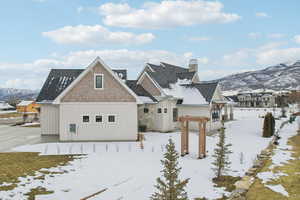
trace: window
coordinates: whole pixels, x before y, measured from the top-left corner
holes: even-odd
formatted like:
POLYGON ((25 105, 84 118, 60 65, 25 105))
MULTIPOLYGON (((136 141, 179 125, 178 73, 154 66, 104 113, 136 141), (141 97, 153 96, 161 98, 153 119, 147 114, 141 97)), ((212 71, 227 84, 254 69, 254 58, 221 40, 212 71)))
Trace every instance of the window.
POLYGON ((115 116, 113 115, 109 115, 108 118, 108 122, 110 123, 114 123, 115 121, 115 116))
POLYGON ((149 109, 148 108, 144 108, 144 113, 149 113, 149 109))
POLYGON ((95 118, 95 122, 102 122, 102 116, 101 115, 97 115, 95 118))
POLYGON ((158 108, 157 113, 162 113, 162 109, 160 108, 158 108))
POLYGON ((177 108, 173 108, 173 122, 177 122, 178 120, 178 109, 177 108))
POLYGON ((216 108, 212 110, 212 121, 215 122, 220 120, 220 110, 217 108, 216 108))
POLYGON ((89 121, 89 116, 88 115, 84 115, 83 118, 82 118, 84 123, 88 123, 89 121))
POLYGON ((103 74, 95 74, 95 89, 103 89, 103 74))
POLYGON ((76 124, 69 124, 69 132, 72 133, 76 133, 76 124))
POLYGON ((167 113, 167 108, 164 108, 164 113, 167 113))

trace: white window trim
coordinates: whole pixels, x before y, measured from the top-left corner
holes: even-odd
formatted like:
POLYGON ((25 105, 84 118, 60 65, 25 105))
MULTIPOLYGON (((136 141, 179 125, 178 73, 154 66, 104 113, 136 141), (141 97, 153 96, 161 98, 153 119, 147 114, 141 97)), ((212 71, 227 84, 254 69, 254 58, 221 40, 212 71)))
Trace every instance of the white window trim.
POLYGON ((81 119, 80 119, 82 124, 86 124, 91 123, 91 115, 89 114, 83 114, 81 115, 81 119), (89 118, 89 122, 84 122, 83 120, 83 116, 88 116, 89 118))
POLYGON ((104 123, 104 115, 100 114, 95 114, 94 117, 94 121, 96 124, 100 124, 104 123), (101 116, 102 117, 102 121, 101 122, 97 122, 96 120, 96 116, 101 116))
POLYGON ((107 123, 110 124, 116 124, 117 122, 117 115, 115 114, 107 114, 107 123), (115 116, 115 121, 113 122, 109 122, 109 116, 115 116))
POLYGON ((94 89, 97 90, 103 90, 104 88, 104 74, 96 73, 94 75, 94 89), (102 88, 96 88, 96 76, 102 76, 102 88))

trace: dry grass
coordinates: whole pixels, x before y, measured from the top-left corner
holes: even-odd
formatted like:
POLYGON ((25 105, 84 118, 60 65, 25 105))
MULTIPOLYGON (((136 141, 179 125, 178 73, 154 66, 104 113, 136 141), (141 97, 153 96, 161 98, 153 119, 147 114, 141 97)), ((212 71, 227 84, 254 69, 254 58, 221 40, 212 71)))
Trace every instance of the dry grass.
MULTIPOLYGON (((289 145, 293 146, 293 152, 292 156, 296 159, 295 160, 291 160, 286 165, 276 167, 271 171, 276 172, 282 172, 289 175, 287 176, 282 176, 275 180, 268 182, 268 184, 272 185, 281 184, 286 190, 289 194, 289 198, 286 197, 269 189, 257 178, 246 195, 247 200, 263 200, 267 199, 278 200, 283 200, 287 199, 292 200, 300 200, 300 189, 299 191, 300 185, 300 136, 298 135, 293 137, 289 141, 289 145)), ((266 164, 260 172, 269 171, 271 170, 269 168, 272 163, 270 159, 266 164)))
POLYGON ((28 196, 28 200, 35 200, 35 196, 38 195, 49 194, 53 193, 53 191, 49 191, 45 188, 41 187, 35 187, 37 188, 33 188, 29 191, 31 192, 29 192, 24 195, 28 196))
MULTIPOLYGON (((15 184, 19 182, 18 177, 24 177, 28 175, 33 177, 37 171, 44 168, 48 168, 55 167, 68 164, 68 163, 76 158, 72 155, 55 155, 39 156, 38 153, 26 152, 15 152, 13 153, 0 153, 0 161, 1 165, 0 170, 0 185, 4 183, 4 182, 12 184, 8 186, 0 186, 0 190, 11 190, 18 185, 15 184)), ((44 170, 39 173, 50 174, 44 170)), ((40 176, 36 179, 43 179, 43 176, 40 176)))
POLYGON ((0 118, 12 118, 21 117, 24 115, 21 113, 14 112, 16 113, 6 113, 0 114, 0 118))
POLYGON ((241 177, 225 176, 223 176, 218 179, 213 179, 213 183, 214 182, 216 187, 224 187, 226 191, 231 192, 236 189, 235 185, 233 184, 236 182, 242 179, 241 178, 241 177))

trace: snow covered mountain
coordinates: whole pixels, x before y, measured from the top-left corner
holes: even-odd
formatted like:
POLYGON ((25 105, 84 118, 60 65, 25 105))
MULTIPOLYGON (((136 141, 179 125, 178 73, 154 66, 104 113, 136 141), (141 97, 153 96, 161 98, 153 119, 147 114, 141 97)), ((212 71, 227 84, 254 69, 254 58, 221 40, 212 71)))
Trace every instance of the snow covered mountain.
POLYGON ((233 90, 237 91, 245 90, 268 89, 277 90, 300 89, 300 60, 292 64, 281 64, 274 66, 269 67, 262 70, 252 71, 230 75, 226 77, 219 79, 220 84, 222 87, 223 91, 233 90))
POLYGON ((38 91, 36 90, 23 89, 5 88, 0 88, 0 101, 4 101, 8 100, 12 98, 15 98, 23 100, 28 99, 35 99, 37 97, 38 91))

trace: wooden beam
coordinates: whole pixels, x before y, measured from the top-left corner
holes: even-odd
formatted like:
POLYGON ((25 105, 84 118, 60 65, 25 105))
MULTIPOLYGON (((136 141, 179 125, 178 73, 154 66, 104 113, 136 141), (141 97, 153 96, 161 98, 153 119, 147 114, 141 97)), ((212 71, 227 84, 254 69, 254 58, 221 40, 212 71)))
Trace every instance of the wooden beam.
POLYGON ((202 128, 202 123, 199 122, 198 125, 199 125, 199 129, 198 142, 198 158, 201 159, 202 158, 201 153, 201 136, 202 132, 201 134, 202 130, 201 132, 202 128))
POLYGON ((179 117, 179 120, 180 122, 189 121, 202 122, 206 122, 210 120, 209 118, 205 117, 200 117, 186 116, 183 116, 179 117))

